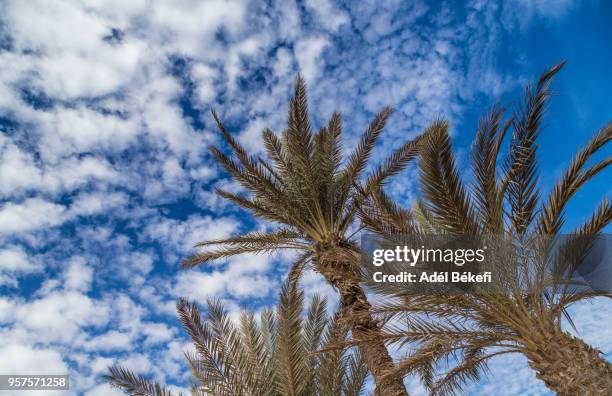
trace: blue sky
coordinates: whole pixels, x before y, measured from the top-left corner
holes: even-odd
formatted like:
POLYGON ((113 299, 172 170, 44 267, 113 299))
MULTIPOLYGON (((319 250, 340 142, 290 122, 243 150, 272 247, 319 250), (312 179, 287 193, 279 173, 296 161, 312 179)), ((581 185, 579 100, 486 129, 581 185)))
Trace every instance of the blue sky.
MULTIPOLYGON (((331 2, 327 0, 262 2, 222 1, 12 1, 0 2, 0 373, 71 373, 74 395, 116 395, 98 378, 110 364, 122 363, 142 374, 180 388, 189 385, 182 352, 190 347, 174 315, 174 302, 179 295, 202 301, 207 297, 222 297, 231 313, 245 307, 256 310, 273 304, 290 256, 245 256, 193 271, 180 270, 177 263, 190 252, 193 242, 268 227, 214 197, 213 188, 239 189, 211 160, 206 147, 219 141, 208 110, 213 105, 242 142, 254 151, 263 149, 259 134, 265 125, 279 132, 285 122, 287 102, 296 72, 301 71, 308 82, 313 121, 318 125, 336 109, 343 113, 348 148, 378 110, 389 104, 397 109, 376 152, 377 159, 438 117, 449 118, 461 167, 467 168, 467 155, 479 115, 497 99, 511 109, 525 82, 561 59, 569 62, 557 79, 540 147, 543 189, 549 189, 579 145, 612 118, 610 103, 612 59, 612 5, 606 1, 539 0, 448 2, 331 2)), ((467 394, 536 395, 547 393, 520 357, 494 359, 488 380, 469 386, 467 394)), ((574 307, 581 336, 606 352, 612 352, 612 339, 609 332, 612 303, 598 301, 574 307)), ((567 210, 567 229, 581 222, 603 196, 610 193, 610 171, 590 183, 567 210)), ((409 171, 392 183, 393 194, 408 204, 418 194, 409 171)), ((308 273, 303 282, 309 293, 316 290, 334 299, 334 294, 316 274, 308 273)), ((408 378, 412 395, 424 394, 416 379, 408 378)))

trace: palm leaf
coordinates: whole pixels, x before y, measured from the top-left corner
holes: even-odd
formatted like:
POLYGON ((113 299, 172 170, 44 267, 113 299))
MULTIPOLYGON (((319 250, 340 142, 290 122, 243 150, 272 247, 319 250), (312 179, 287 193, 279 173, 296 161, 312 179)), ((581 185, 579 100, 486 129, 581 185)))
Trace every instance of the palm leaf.
POLYGON ((109 373, 103 377, 112 386, 121 390, 128 395, 137 396, 173 396, 173 393, 158 384, 148 380, 142 376, 134 374, 133 372, 128 369, 121 367, 115 366, 109 368, 109 373))

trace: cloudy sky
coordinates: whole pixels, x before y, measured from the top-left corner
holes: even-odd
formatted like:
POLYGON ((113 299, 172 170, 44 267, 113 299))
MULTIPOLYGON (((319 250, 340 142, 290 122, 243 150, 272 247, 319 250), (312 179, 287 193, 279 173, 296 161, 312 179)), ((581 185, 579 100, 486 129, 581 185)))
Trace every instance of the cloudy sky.
MULTIPOLYGON (((524 83, 563 58, 570 62, 559 77, 540 147, 543 189, 549 188, 574 152, 598 128, 611 120, 612 6, 607 1, 539 0, 449 2, 391 1, 331 2, 327 0, 296 1, 158 1, 154 0, 28 1, 0 1, 0 374, 71 373, 72 389, 67 395, 117 395, 98 378, 114 362, 178 388, 189 384, 182 353, 189 345, 175 317, 174 304, 179 295, 202 301, 211 296, 222 298, 231 312, 272 305, 289 260, 281 256, 242 257, 190 272, 177 266, 197 241, 265 227, 211 194, 215 186, 238 189, 210 158, 206 147, 219 141, 208 110, 215 106, 229 127, 250 150, 262 150, 260 132, 265 125, 279 132, 286 119, 286 105, 295 75, 300 70, 308 82, 314 124, 319 124, 336 109, 343 113, 349 147, 376 111, 389 104, 397 109, 377 150, 377 158, 416 133, 434 117, 448 117, 463 168, 478 116, 497 99, 511 108, 524 83)), ((494 360, 488 380, 468 388, 468 394, 529 395, 547 394, 520 356, 494 360)), ((599 301, 575 307, 580 334, 593 344, 612 354, 611 303, 599 301)), ((578 224, 610 189, 610 172, 591 183, 569 208, 567 227, 578 224)), ((408 173, 393 183, 393 193, 408 204, 417 193, 408 173)), ((317 275, 309 273, 303 283, 310 289, 334 296, 317 275)), ((416 380, 408 378, 412 395, 424 394, 416 380)))

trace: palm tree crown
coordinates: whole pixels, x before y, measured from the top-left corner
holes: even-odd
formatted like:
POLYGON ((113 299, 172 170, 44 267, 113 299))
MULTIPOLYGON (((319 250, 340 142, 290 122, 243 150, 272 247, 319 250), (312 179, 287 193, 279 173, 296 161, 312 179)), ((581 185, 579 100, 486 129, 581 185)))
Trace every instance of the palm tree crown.
MULTIPOLYGON (((225 141, 231 149, 231 155, 227 155, 220 148, 212 147, 211 152, 222 166, 248 193, 245 197, 222 189, 216 191, 223 197, 261 218, 279 226, 274 232, 256 232, 219 240, 203 241, 195 246, 211 249, 196 254, 184 261, 184 267, 191 267, 214 260, 244 253, 272 252, 281 249, 296 249, 303 252, 299 264, 311 263, 340 294, 342 320, 350 320, 353 332, 379 332, 378 324, 368 316, 370 307, 365 294, 359 285, 360 279, 359 272, 360 258, 357 243, 348 233, 349 227, 355 223, 358 204, 371 191, 382 186, 387 179, 401 170, 418 154, 418 138, 404 144, 365 178, 364 174, 376 143, 392 111, 387 107, 377 114, 362 136, 356 148, 343 164, 342 157, 342 123, 339 113, 333 113, 327 125, 313 133, 310 125, 304 80, 297 76, 294 94, 289 106, 287 127, 279 137, 267 128, 262 134, 268 159, 251 156, 226 129, 214 111, 213 116, 225 141)), ((382 342, 362 354, 374 376, 379 391, 406 394, 401 378, 387 378, 383 384, 379 371, 393 367, 393 362, 382 342)))
MULTIPOLYGON (((310 125, 304 80, 297 76, 294 94, 289 106, 288 123, 280 138, 269 129, 265 128, 262 135, 268 159, 251 156, 226 129, 214 111, 213 116, 224 139, 231 149, 233 156, 226 155, 220 148, 212 147, 211 152, 224 169, 248 192, 250 196, 243 196, 218 188, 218 194, 259 217, 279 225, 280 229, 269 233, 256 232, 232 238, 197 243, 197 247, 216 246, 213 250, 196 254, 183 262, 184 267, 191 267, 228 256, 251 252, 266 252, 284 248, 304 250, 310 258, 328 247, 340 248, 352 245, 346 233, 355 220, 356 206, 354 190, 361 180, 376 143, 392 111, 388 107, 379 112, 362 136, 359 144, 343 166, 342 161, 342 123, 340 114, 334 112, 326 126, 313 133, 310 125)), ((408 141, 371 174, 363 184, 369 190, 384 183, 387 178, 402 170, 405 165, 417 155, 417 141, 408 141)))
MULTIPOLYGON (((547 386, 561 395, 612 394, 612 366, 600 356, 598 351, 561 329, 563 316, 572 321, 565 308, 578 301, 599 296, 612 297, 610 292, 572 286, 572 280, 583 258, 612 219, 612 205, 609 199, 603 199, 592 215, 567 238, 561 238, 560 234, 564 220, 564 210, 569 201, 584 184, 612 163, 609 157, 588 166, 589 159, 612 140, 612 124, 598 131, 573 159, 559 181, 545 199, 541 199, 537 167, 537 138, 540 132, 543 113, 550 94, 550 79, 563 67, 562 62, 543 74, 534 88, 527 84, 524 102, 511 119, 504 121, 504 111, 497 105, 480 122, 474 143, 472 157, 474 179, 469 187, 462 181, 452 152, 447 123, 440 122, 423 141, 420 162, 420 180, 423 198, 415 210, 401 209, 381 190, 375 191, 361 207, 360 213, 364 223, 373 232, 411 235, 431 232, 452 235, 495 235, 517 248, 497 258, 495 265, 503 272, 502 280, 494 292, 457 295, 430 294, 426 295, 406 294, 377 310, 386 317, 404 320, 408 327, 388 327, 383 336, 390 342, 408 343, 419 342, 417 349, 397 366, 396 373, 417 370, 434 394, 451 394, 460 389, 467 380, 477 380, 491 357, 509 353, 523 353, 547 386), (509 130, 511 134, 507 157, 499 160, 502 145, 509 130), (445 361, 456 362, 449 371, 437 376, 436 370, 445 361), (535 260, 524 260, 527 251, 537 253, 535 260), (562 241, 558 250, 552 248, 554 240, 562 241)), ((397 296, 397 289, 381 284, 379 291, 397 296)))
MULTIPOLYGON (((276 310, 263 310, 258 321, 252 312, 243 312, 237 324, 229 316, 219 300, 210 300, 207 304, 207 316, 203 318, 196 304, 183 299, 179 300, 177 308, 181 322, 189 334, 195 347, 195 352, 186 354, 194 380, 190 393, 195 396, 282 396, 286 395, 357 396, 362 392, 367 374, 367 368, 358 350, 352 349, 321 351, 329 343, 337 343, 346 337, 347 329, 327 313, 327 300, 314 295, 304 317, 304 294, 297 286, 297 279, 293 277, 283 285, 276 310)), ((172 396, 170 391, 135 374, 125 368, 112 367, 106 377, 110 384, 131 395, 148 396, 172 396)))

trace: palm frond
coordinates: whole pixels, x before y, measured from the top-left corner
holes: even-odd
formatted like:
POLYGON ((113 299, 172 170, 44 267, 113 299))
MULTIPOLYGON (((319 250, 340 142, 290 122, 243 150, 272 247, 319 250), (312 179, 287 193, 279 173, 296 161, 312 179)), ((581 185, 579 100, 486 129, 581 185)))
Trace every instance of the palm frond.
MULTIPOLYGON (((600 130, 574 158, 547 198, 540 203, 536 140, 542 128, 542 118, 550 95, 552 78, 563 66, 563 62, 543 73, 535 87, 527 84, 523 102, 510 120, 504 121, 504 110, 497 105, 480 120, 472 152, 473 183, 465 186, 456 167, 446 122, 437 122, 419 141, 422 201, 408 213, 376 188, 366 192, 361 186, 360 218, 367 228, 383 237, 393 233, 476 235, 497 237, 495 252, 486 257, 495 266, 499 279, 495 281, 494 292, 463 294, 427 293, 422 295, 401 291, 397 286, 384 283, 373 285, 373 290, 389 297, 374 308, 371 312, 384 323, 382 338, 385 343, 414 349, 387 374, 417 372, 434 396, 459 393, 467 382, 476 380, 485 372, 487 360, 504 353, 521 353, 531 359, 557 337, 565 337, 563 319, 574 325, 566 307, 575 302, 600 296, 612 298, 612 293, 588 289, 588 284, 575 276, 594 243, 612 220, 612 205, 606 197, 586 222, 565 239, 558 237, 563 225, 563 213, 569 201, 585 183, 609 167, 612 159, 606 158, 589 165, 590 160, 612 140, 611 123, 600 130), (512 132, 508 153, 498 172, 501 147, 510 128, 512 132)), ((373 342, 372 335, 353 339, 358 344, 373 342)))
POLYGON ((122 367, 114 366, 109 368, 109 373, 102 377, 112 386, 119 389, 128 395, 137 396, 173 396, 173 393, 154 382, 149 381, 141 375, 137 375, 128 369, 122 367))
POLYGON ((224 258, 246 253, 270 253, 282 249, 300 249, 305 250, 310 248, 300 240, 301 234, 298 232, 283 228, 273 232, 255 232, 234 237, 222 239, 205 241, 196 244, 197 247, 201 247, 213 245, 221 245, 212 250, 197 253, 184 260, 182 263, 183 268, 191 268, 197 265, 224 258))
POLYGON ((474 200, 478 215, 479 222, 483 227, 483 232, 498 234, 503 230, 503 197, 501 189, 497 181, 497 164, 500 147, 511 124, 511 120, 502 125, 504 110, 496 104, 491 111, 480 121, 473 148, 473 166, 476 182, 474 188, 474 200))
POLYGON ((365 169, 367 163, 371 155, 376 143, 388 119, 391 115, 393 111, 390 107, 385 107, 382 111, 377 114, 362 136, 360 141, 348 160, 342 174, 343 184, 346 188, 348 194, 348 188, 358 181, 360 176, 365 169))
POLYGON ((550 69, 541 76, 534 91, 529 83, 525 89, 525 101, 519 112, 514 118, 514 128, 509 155, 505 164, 506 174, 508 179, 507 198, 510 209, 510 219, 512 223, 514 232, 520 235, 524 234, 533 220, 534 212, 539 199, 538 180, 538 173, 536 160, 537 154, 537 146, 536 141, 541 129, 541 120, 548 100, 550 96, 550 85, 552 77, 562 68, 565 62, 561 62, 550 69))
POLYGON ((345 343, 348 330, 344 322, 338 319, 340 315, 336 314, 326 328, 321 347, 325 348, 325 352, 321 354, 320 359, 319 388, 321 395, 338 395, 342 394, 343 385, 345 387, 347 363, 344 352, 345 345, 339 346, 339 344, 345 343))
POLYGON ((301 395, 307 386, 306 357, 306 351, 301 332, 302 327, 301 312, 303 305, 303 292, 298 289, 296 282, 290 281, 285 283, 281 289, 277 314, 278 325, 277 350, 277 355, 276 359, 277 363, 278 381, 277 385, 280 394, 296 396, 301 395))
POLYGON ((197 355, 186 354, 193 375, 208 389, 218 394, 227 394, 233 391, 230 381, 228 381, 228 373, 230 369, 224 362, 224 350, 219 341, 215 336, 209 324, 203 320, 200 311, 195 303, 191 303, 185 299, 179 299, 177 306, 177 310, 180 320, 191 338, 197 352, 197 355))
POLYGON ((441 225, 446 230, 454 234, 475 235, 478 230, 473 209, 465 188, 457 171, 448 133, 448 123, 440 122, 437 127, 428 134, 423 145, 420 166, 420 178, 424 195, 427 199, 427 209, 431 211, 437 224, 441 225))
POLYGON ((589 180, 612 163, 612 159, 606 159, 599 162, 586 170, 584 168, 589 159, 598 151, 612 140, 612 124, 609 124, 598 132, 589 142, 574 158, 560 180, 553 188, 537 219, 538 233, 546 235, 550 235, 558 233, 563 223, 563 210, 574 194, 589 180))
POLYGON ((362 392, 364 388, 368 373, 367 365, 363 359, 359 350, 354 350, 349 356, 345 366, 348 371, 345 377, 342 394, 345 396, 359 396, 362 392))

